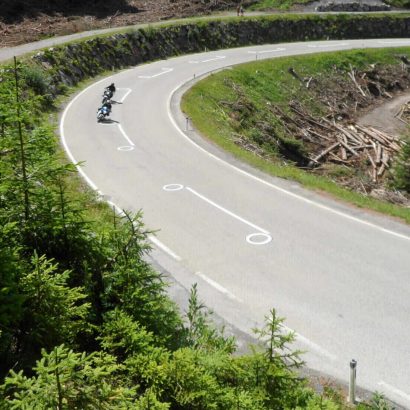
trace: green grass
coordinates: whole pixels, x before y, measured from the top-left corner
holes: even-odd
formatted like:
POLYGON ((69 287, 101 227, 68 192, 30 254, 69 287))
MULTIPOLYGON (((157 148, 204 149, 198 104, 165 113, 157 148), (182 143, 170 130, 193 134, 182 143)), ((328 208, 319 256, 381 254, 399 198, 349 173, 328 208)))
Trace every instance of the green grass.
POLYGON ((386 3, 394 7, 401 8, 410 8, 410 0, 387 0, 386 3))
POLYGON ((294 5, 299 4, 307 4, 312 2, 312 0, 260 0, 255 4, 248 8, 251 10, 261 10, 278 9, 287 10, 294 5))
MULTIPOLYGON (((339 186, 328 178, 314 175, 292 165, 286 165, 272 153, 269 160, 263 159, 241 148, 234 143, 233 135, 236 131, 248 136, 254 131, 246 128, 246 124, 237 124, 226 104, 221 106, 218 101, 232 102, 237 100, 237 96, 231 84, 239 85, 246 98, 255 108, 253 115, 261 119, 267 119, 270 114, 266 108, 267 102, 286 108, 288 99, 295 96, 300 100, 308 100, 310 96, 307 91, 300 87, 298 81, 287 73, 288 67, 293 67, 302 77, 327 72, 335 65, 348 68, 350 64, 360 69, 371 63, 388 64, 398 60, 394 56, 398 54, 410 54, 410 48, 359 50, 344 52, 329 53, 306 56, 290 57, 262 61, 238 66, 232 70, 227 70, 214 74, 199 82, 184 95, 181 108, 191 117, 196 128, 205 136, 236 157, 269 174, 299 182, 308 189, 325 192, 337 198, 363 208, 369 209, 400 218, 410 224, 410 210, 347 190, 339 186)), ((313 107, 319 112, 322 108, 318 105, 313 107)))

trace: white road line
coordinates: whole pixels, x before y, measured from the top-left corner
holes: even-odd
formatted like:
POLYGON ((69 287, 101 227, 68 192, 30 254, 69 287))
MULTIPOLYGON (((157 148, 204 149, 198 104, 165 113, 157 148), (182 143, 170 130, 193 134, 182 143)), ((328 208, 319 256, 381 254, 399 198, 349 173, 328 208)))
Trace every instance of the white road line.
POLYGON ((230 299, 242 302, 242 300, 237 297, 221 285, 213 280, 207 276, 199 272, 196 272, 196 275, 200 277, 205 281, 216 289, 230 298, 230 299))
POLYGON ((175 253, 169 248, 160 241, 154 236, 153 235, 149 235, 148 238, 151 242, 155 244, 155 245, 166 253, 174 259, 178 261, 180 261, 183 259, 175 253))
POLYGON ((187 63, 191 64, 195 64, 204 63, 224 59, 227 57, 225 56, 216 56, 216 57, 203 60, 191 60, 187 63))
POLYGON ((96 191, 99 196, 103 195, 102 191, 98 189, 97 185, 91 180, 78 163, 68 146, 65 136, 64 128, 64 124, 67 114, 67 113, 76 100, 90 88, 96 85, 106 81, 113 76, 109 76, 94 83, 88 87, 83 90, 72 99, 67 106, 64 111, 61 118, 59 130, 60 130, 60 138, 64 148, 69 158, 73 164, 75 164, 76 168, 81 176, 84 178, 87 183, 92 189, 96 191))
POLYGON ((225 56, 217 56, 214 58, 212 58, 200 61, 203 63, 214 61, 218 60, 225 59, 225 56))
POLYGON ((328 44, 314 45, 314 44, 306 46, 309 48, 328 48, 332 47, 347 46, 350 44, 348 43, 339 43, 335 44, 328 44))
POLYGON ((410 394, 408 394, 393 386, 383 381, 381 381, 377 384, 379 385, 382 387, 383 387, 400 397, 405 399, 406 400, 410 403, 410 394))
POLYGON ((112 207, 113 207, 118 214, 122 216, 125 216, 125 212, 118 206, 113 202, 110 200, 105 201, 112 207))
MULTIPOLYGON (((153 235, 148 235, 148 239, 155 245, 174 259, 178 261, 179 261, 183 259, 175 253, 169 248, 165 245, 153 235)), ((126 214, 120 207, 110 200, 105 201, 114 208, 117 213, 121 216, 125 216, 126 214)), ((137 224, 134 225, 137 227, 137 224)))
POLYGON ((275 48, 277 49, 268 50, 256 51, 250 50, 252 51, 248 51, 249 54, 259 54, 272 53, 281 51, 285 51, 287 49, 285 48, 275 48))
POLYGON ((127 91, 123 97, 121 98, 120 102, 123 103, 127 97, 132 91, 130 88, 126 88, 127 90, 127 91))
POLYGON ((356 217, 330 207, 319 203, 287 190, 262 179, 229 163, 217 156, 211 153, 191 139, 179 126, 173 116, 171 110, 171 100, 173 95, 190 80, 186 80, 172 90, 168 97, 167 106, 168 117, 175 128, 180 134, 183 137, 190 143, 208 156, 230 168, 234 169, 237 172, 274 189, 282 193, 316 207, 344 218, 361 224, 372 228, 396 237, 402 239, 410 241, 410 236, 387 229, 375 224, 356 217))
POLYGON ((132 141, 127 135, 123 129, 121 124, 117 124, 118 128, 119 129, 121 133, 127 141, 131 146, 135 146, 135 145, 132 141))
POLYGON ((157 77, 168 73, 173 71, 173 68, 162 68, 162 71, 156 74, 150 76, 148 75, 141 75, 137 77, 143 79, 148 79, 157 77))
POLYGON ((307 338, 296 332, 287 326, 283 324, 281 325, 284 330, 289 333, 294 333, 295 337, 302 343, 307 346, 308 346, 311 351, 315 351, 319 354, 327 358, 332 361, 336 361, 337 360, 337 356, 331 353, 325 349, 313 342, 307 338))
POLYGON ((262 228, 254 224, 239 216, 225 208, 219 205, 213 201, 189 187, 185 187, 185 188, 196 196, 213 206, 225 213, 249 226, 250 226, 259 231, 269 236, 269 232, 262 228))

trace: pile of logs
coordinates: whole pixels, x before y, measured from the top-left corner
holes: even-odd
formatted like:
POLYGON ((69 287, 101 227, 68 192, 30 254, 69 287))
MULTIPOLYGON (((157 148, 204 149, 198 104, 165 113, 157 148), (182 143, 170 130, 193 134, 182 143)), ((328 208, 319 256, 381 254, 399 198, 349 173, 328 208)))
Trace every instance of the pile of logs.
POLYGON ((395 117, 399 119, 401 121, 408 125, 410 124, 410 101, 409 101, 401 107, 399 111, 395 114, 395 117))
POLYGON ((310 166, 314 167, 326 162, 331 162, 353 166, 359 161, 368 165, 369 174, 373 182, 377 182, 382 176, 386 169, 390 167, 392 157, 401 150, 401 146, 406 143, 397 137, 388 134, 373 127, 367 127, 356 124, 345 125, 324 117, 316 118, 306 113, 297 102, 291 102, 290 107, 295 116, 287 115, 277 107, 271 108, 287 128, 291 122, 293 134, 304 141, 308 146, 310 166))

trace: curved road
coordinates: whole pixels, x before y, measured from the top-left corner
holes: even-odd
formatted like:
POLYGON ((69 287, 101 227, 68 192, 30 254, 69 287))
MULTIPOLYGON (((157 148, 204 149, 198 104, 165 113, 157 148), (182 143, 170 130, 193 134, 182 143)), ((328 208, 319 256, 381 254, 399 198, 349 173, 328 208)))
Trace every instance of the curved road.
POLYGON ((350 358, 358 360, 358 385, 369 389, 381 391, 403 406, 410 407, 410 281, 410 227, 380 216, 364 212, 305 190, 294 183, 267 176, 237 162, 211 144, 197 137, 192 130, 185 131, 186 122, 178 108, 183 84, 210 71, 255 59, 341 49, 410 45, 410 40, 388 39, 384 40, 352 40, 268 45, 218 51, 175 58, 133 68, 91 85, 72 100, 63 113, 60 129, 64 146, 73 162, 84 161, 80 171, 91 186, 119 208, 133 210, 144 209, 144 222, 150 229, 159 229, 154 240, 154 259, 187 288, 197 281, 203 302, 244 332, 261 323, 271 307, 275 307, 286 320, 286 325, 298 333, 297 346, 308 351, 305 358, 309 366, 344 380, 348 379, 350 358), (112 81, 118 87, 110 123, 98 124, 95 119, 96 108, 100 103, 102 89, 112 81))

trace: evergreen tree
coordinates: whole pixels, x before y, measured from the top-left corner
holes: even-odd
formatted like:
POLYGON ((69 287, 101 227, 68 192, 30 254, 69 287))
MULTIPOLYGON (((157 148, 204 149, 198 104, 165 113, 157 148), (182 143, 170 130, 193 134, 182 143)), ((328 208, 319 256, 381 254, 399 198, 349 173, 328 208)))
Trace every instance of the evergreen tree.
POLYGON ((74 346, 79 336, 85 335, 89 330, 86 320, 90 305, 85 301, 86 297, 81 287, 69 287, 67 283, 70 275, 70 271, 58 272, 57 266, 43 256, 39 257, 35 254, 32 259, 32 271, 27 274, 22 274, 19 284, 20 293, 24 299, 22 319, 15 333, 16 356, 20 359, 20 366, 24 364, 30 364, 30 359, 36 357, 41 348, 50 349, 59 344, 64 343, 74 346))
POLYGON ((395 164, 393 170, 393 184, 395 188, 405 191, 410 193, 410 137, 408 137, 405 144, 402 148, 400 153, 396 159, 395 164))
POLYGON ((0 407, 6 409, 33 410, 56 409, 60 410, 79 409, 99 409, 103 410, 114 409, 129 409, 135 397, 133 389, 124 387, 116 375, 121 370, 121 366, 117 364, 115 358, 105 353, 94 353, 89 355, 76 353, 62 345, 54 348, 50 353, 42 350, 42 357, 33 369, 35 373, 33 377, 26 377, 21 370, 18 374, 12 370, 1 387, 3 399, 0 407))

